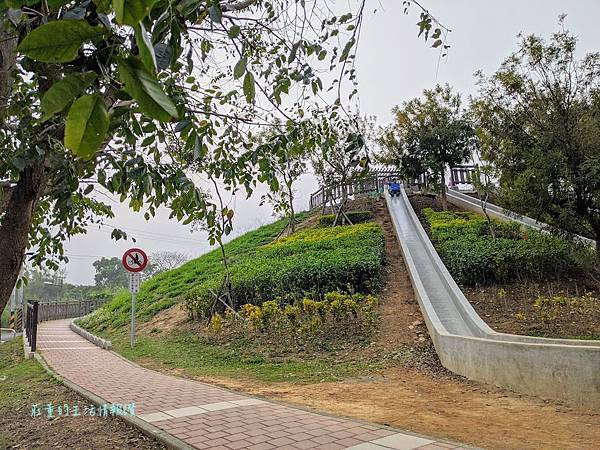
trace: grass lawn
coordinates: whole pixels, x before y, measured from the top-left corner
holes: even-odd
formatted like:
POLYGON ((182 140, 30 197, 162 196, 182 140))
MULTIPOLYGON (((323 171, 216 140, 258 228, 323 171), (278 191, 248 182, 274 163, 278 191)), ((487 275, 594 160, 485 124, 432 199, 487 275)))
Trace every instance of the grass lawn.
POLYGON ((83 415, 84 406, 89 405, 87 401, 52 378, 35 359, 23 359, 22 339, 18 338, 0 345, 0 449, 11 448, 80 448, 84 441, 86 448, 111 449, 133 448, 140 449, 163 449, 164 447, 116 417, 98 418, 83 415), (59 405, 79 405, 82 416, 60 416, 55 412, 54 420, 49 420, 45 408, 46 404, 59 405), (41 416, 32 418, 31 412, 34 404, 39 405, 41 416))
POLYGON ((377 361, 345 359, 342 353, 334 352, 322 352, 316 355, 282 355, 272 349, 277 346, 268 348, 258 347, 248 340, 237 339, 223 344, 214 343, 192 332, 173 332, 167 335, 153 336, 139 336, 134 350, 129 346, 129 334, 125 331, 99 332, 102 336, 111 340, 115 351, 127 358, 141 364, 164 369, 168 368, 181 369, 190 377, 209 377, 250 378, 265 382, 307 383, 340 380, 358 373, 375 370, 379 365, 377 361))

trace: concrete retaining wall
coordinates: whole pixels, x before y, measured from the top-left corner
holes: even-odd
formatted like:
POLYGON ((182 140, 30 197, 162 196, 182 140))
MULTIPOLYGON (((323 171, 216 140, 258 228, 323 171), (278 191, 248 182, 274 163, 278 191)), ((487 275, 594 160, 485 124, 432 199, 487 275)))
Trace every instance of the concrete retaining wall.
POLYGON ((69 325, 71 330, 80 335, 97 346, 104 349, 108 350, 112 350, 112 345, 110 341, 104 339, 94 335, 83 329, 74 323, 74 318, 69 325))

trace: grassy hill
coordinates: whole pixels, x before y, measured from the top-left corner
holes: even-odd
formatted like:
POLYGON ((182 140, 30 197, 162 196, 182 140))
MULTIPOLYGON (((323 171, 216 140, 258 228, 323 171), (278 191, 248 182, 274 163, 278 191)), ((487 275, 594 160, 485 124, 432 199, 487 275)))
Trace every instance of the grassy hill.
MULTIPOLYGON (((384 254, 384 243, 383 232, 377 224, 369 223, 334 228, 326 227, 308 228, 297 232, 290 236, 275 240, 285 226, 285 221, 281 220, 238 237, 225 245, 230 268, 233 297, 236 307, 246 303, 259 304, 267 300, 295 295, 302 295, 307 291, 321 293, 338 289, 350 289, 359 292, 371 292, 379 288, 384 254)), ((223 281, 224 269, 219 248, 208 253, 173 270, 159 274, 143 283, 138 298, 138 318, 147 319, 178 302, 184 302, 191 314, 202 316, 213 302, 211 291, 217 290, 223 281)), ((125 327, 129 322, 130 298, 128 291, 122 291, 111 301, 92 314, 81 320, 81 325, 93 331, 125 327)), ((299 219, 304 219, 309 215, 305 213, 299 219)))

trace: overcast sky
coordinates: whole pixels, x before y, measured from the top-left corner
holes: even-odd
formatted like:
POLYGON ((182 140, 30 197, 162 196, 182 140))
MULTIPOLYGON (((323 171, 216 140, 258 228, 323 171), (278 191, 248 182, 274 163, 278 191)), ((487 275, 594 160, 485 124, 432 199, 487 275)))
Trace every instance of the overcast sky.
MULTIPOLYGON (((391 120, 390 108, 420 94, 423 89, 431 87, 437 83, 448 83, 465 95, 476 94, 474 72, 480 69, 488 74, 497 69, 502 60, 517 48, 517 37, 518 32, 533 33, 546 37, 558 29, 558 15, 567 13, 566 26, 579 36, 579 54, 600 50, 600 34, 598 23, 600 16, 600 0, 422 0, 422 4, 446 26, 452 30, 449 36, 450 49, 447 57, 438 64, 439 53, 417 38, 417 10, 414 6, 409 15, 403 15, 402 0, 369 0, 358 50, 357 61, 361 114, 376 115, 382 124, 391 120)), ((197 257, 209 248, 205 235, 201 232, 191 233, 191 229, 169 219, 166 209, 149 222, 113 200, 115 219, 110 222, 133 234, 137 239, 136 245, 150 253, 161 250, 172 250, 186 253, 192 257, 197 257)), ((65 245, 71 261, 67 266, 67 282, 81 284, 94 284, 92 261, 102 257, 120 256, 125 249, 132 246, 131 242, 115 242, 110 239, 110 227, 89 227, 89 234, 76 237, 65 245)), ((235 236, 273 220, 270 207, 258 205, 261 192, 251 199, 230 199, 235 212, 235 236)), ((297 208, 306 209, 310 193, 316 189, 316 181, 308 174, 297 185, 297 208)))

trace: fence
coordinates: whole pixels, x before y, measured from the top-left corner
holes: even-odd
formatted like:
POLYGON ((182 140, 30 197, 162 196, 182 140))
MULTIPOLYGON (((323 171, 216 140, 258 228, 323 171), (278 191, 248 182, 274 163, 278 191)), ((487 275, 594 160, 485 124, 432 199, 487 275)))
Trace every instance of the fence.
POLYGON ((471 184, 471 179, 476 169, 476 166, 470 165, 459 165, 451 168, 450 186, 455 186, 459 184, 471 184))
POLYGON ((397 171, 387 171, 372 171, 367 176, 361 177, 344 184, 338 184, 322 187, 317 191, 311 194, 309 205, 309 209, 313 209, 331 203, 336 203, 346 196, 346 198, 353 196, 360 196, 367 195, 371 193, 382 192, 384 185, 390 180, 394 178, 401 178, 397 171))
MULTIPOLYGON (((336 203, 344 197, 359 196, 375 192, 381 192, 385 184, 394 178, 398 179, 402 178, 400 174, 397 170, 389 168, 385 168, 371 171, 364 177, 359 178, 345 184, 338 184, 322 187, 310 195, 309 210, 331 203, 336 203)), ((469 184, 477 166, 473 165, 458 165, 450 168, 450 177, 449 184, 453 187, 459 184, 469 184)), ((412 180, 405 180, 406 185, 415 188, 420 191, 428 189, 430 182, 430 174, 425 173, 412 180)))
POLYGON ((25 305, 25 322, 24 326, 31 353, 36 351, 37 329, 37 324, 43 321, 73 318, 85 315, 91 312, 103 304, 107 300, 85 300, 76 302, 48 302, 28 301, 25 305))
POLYGON ((31 352, 35 352, 36 350, 37 331, 39 302, 35 301, 31 302, 26 302, 26 316, 25 331, 27 339, 31 352))
POLYGON ((38 321, 40 322, 50 320, 54 320, 79 317, 88 314, 103 304, 106 300, 83 300, 85 301, 73 302, 39 302, 38 321))

